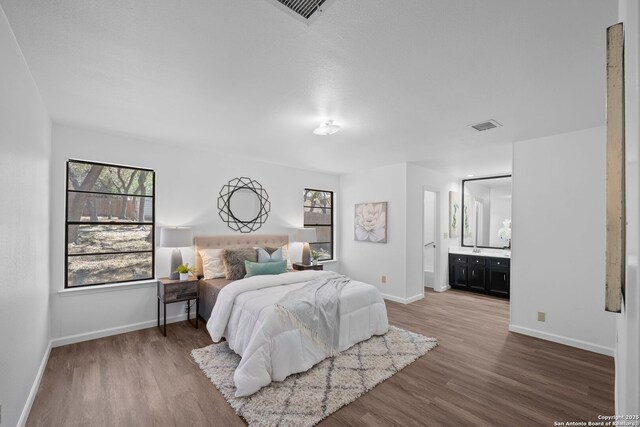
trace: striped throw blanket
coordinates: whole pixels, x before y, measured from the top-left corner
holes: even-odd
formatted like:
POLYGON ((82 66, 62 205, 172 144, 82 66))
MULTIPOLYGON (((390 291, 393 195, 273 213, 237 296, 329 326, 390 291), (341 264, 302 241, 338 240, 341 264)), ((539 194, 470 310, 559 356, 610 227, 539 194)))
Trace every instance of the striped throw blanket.
POLYGON ((339 345, 339 328, 340 314, 339 300, 342 289, 352 280, 344 276, 336 274, 331 276, 313 280, 299 289, 289 292, 279 301, 275 305, 276 310, 282 317, 287 319, 319 345, 331 356, 336 355, 339 345))

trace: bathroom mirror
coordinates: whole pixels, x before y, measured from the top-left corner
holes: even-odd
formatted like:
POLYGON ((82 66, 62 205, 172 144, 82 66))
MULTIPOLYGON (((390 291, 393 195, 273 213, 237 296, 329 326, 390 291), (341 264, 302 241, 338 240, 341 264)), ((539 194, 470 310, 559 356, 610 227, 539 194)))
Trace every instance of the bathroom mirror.
POLYGON ((511 185, 512 181, 511 174, 491 177, 462 180, 462 247, 473 247, 501 249, 510 248, 511 238, 511 210, 512 198, 511 185))

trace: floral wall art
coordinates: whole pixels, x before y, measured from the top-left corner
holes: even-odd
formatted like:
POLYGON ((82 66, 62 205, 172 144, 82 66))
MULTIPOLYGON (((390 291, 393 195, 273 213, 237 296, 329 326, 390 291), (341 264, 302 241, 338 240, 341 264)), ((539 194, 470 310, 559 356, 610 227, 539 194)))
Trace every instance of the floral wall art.
POLYGON ((379 202, 377 203, 361 203, 355 205, 354 232, 355 241, 363 241, 378 243, 387 243, 387 202, 379 202))

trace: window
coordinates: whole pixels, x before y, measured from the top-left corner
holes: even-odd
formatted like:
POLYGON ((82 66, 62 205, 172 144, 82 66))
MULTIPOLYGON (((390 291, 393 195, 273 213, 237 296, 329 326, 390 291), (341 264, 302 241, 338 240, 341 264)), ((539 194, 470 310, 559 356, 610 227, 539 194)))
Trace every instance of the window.
POLYGON ((333 192, 313 189, 304 189, 304 228, 316 228, 317 242, 309 244, 312 251, 316 251, 321 253, 320 260, 329 260, 334 259, 333 235, 334 237, 333 223, 333 192))
POLYGON ((153 170, 73 160, 68 160, 67 165, 65 279, 66 288, 149 279, 154 278, 155 246, 155 214, 154 210, 155 174, 153 170))

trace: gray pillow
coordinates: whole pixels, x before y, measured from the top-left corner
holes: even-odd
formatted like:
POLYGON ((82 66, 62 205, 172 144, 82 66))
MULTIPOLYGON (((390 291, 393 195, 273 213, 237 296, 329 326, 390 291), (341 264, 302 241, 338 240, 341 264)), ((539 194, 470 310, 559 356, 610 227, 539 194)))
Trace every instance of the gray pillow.
POLYGON ((252 248, 244 248, 242 249, 230 249, 224 250, 222 257, 225 269, 225 277, 229 280, 238 280, 244 278, 246 274, 245 264, 244 261, 257 262, 257 251, 252 248))

